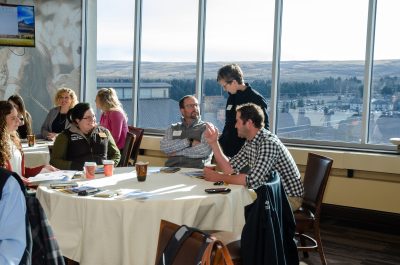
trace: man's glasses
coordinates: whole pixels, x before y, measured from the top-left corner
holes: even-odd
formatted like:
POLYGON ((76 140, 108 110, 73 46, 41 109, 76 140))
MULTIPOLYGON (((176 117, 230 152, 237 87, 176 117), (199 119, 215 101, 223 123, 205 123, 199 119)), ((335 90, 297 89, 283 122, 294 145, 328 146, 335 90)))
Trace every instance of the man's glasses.
POLYGON ((220 83, 221 87, 225 90, 227 89, 225 88, 233 82, 233 80, 230 81, 225 81, 225 84, 220 83))
POLYGON ((188 108, 192 108, 199 107, 199 104, 195 103, 196 104, 186 104, 185 107, 188 108))

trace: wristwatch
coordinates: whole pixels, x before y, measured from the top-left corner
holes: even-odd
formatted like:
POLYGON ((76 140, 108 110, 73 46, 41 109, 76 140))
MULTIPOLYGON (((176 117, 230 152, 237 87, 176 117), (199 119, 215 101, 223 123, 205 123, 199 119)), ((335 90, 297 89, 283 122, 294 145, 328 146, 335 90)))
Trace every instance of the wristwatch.
POLYGON ((193 147, 192 146, 194 139, 192 138, 190 138, 188 139, 189 143, 189 147, 193 147))

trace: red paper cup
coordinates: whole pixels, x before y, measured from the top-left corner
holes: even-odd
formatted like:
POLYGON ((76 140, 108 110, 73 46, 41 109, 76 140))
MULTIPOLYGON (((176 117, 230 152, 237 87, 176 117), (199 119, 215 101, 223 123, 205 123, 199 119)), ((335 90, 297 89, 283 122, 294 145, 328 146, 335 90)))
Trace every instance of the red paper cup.
POLYGON ((112 160, 103 160, 102 163, 103 161, 104 171, 104 175, 107 176, 111 176, 113 175, 114 165, 114 161, 112 160))
POLYGON ((95 173, 97 165, 96 162, 85 162, 84 167, 85 175, 86 179, 94 179, 95 177, 95 173))

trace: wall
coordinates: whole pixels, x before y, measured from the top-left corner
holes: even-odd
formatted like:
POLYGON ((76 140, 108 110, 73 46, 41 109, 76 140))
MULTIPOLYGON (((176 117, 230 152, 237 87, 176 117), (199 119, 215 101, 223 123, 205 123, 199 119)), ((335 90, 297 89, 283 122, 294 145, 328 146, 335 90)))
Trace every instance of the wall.
MULTIPOLYGON (((353 152, 337 151, 332 151, 316 149, 294 148, 289 148, 301 172, 304 172, 308 152, 312 152, 331 157, 334 161, 333 166, 325 194, 324 203, 366 209, 395 213, 400 214, 400 173, 400 154, 384 154, 353 152)), ((151 166, 163 166, 166 158, 159 148, 161 137, 153 136, 144 136, 141 146, 145 153, 137 159, 144 161, 149 161, 151 166)))
POLYGON ((66 1, 62 0, 32 0, 30 1, 4 1, 5 3, 14 4, 34 5, 36 18, 35 20, 36 42, 36 48, 6 47, 0 47, 0 99, 5 100, 11 95, 18 92, 24 99, 26 107, 33 117, 33 128, 36 134, 40 131, 41 124, 46 116, 49 109, 53 107, 53 99, 55 92, 59 87, 64 86, 70 87, 80 96, 82 25, 82 0, 70 0, 66 1))

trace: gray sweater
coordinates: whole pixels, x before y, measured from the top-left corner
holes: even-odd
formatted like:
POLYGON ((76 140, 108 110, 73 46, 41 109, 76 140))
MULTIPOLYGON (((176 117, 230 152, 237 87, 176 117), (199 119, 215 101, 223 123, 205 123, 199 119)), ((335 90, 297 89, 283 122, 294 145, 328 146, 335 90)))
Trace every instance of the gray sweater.
MULTIPOLYGON (((60 111, 61 107, 53 107, 49 112, 45 120, 42 125, 41 130, 41 134, 42 138, 46 139, 48 135, 48 134, 52 132, 52 124, 53 122, 56 118, 60 111)), ((65 123, 65 129, 69 128, 70 126, 68 119, 67 119, 65 123)))

